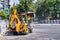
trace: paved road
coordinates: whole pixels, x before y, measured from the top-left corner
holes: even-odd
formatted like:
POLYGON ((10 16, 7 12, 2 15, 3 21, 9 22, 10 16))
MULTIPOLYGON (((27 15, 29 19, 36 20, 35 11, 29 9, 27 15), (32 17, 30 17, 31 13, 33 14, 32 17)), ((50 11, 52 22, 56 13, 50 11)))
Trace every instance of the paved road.
POLYGON ((12 35, 8 36, 0 37, 0 40, 60 40, 60 25, 33 25, 33 33, 29 33, 28 35, 25 35, 13 36, 12 35))

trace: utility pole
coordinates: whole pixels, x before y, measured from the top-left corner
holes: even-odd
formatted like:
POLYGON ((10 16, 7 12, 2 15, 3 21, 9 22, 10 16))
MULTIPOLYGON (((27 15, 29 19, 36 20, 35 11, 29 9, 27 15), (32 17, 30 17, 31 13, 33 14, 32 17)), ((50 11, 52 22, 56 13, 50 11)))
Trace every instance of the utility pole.
POLYGON ((8 7, 10 10, 10 0, 8 0, 8 7))

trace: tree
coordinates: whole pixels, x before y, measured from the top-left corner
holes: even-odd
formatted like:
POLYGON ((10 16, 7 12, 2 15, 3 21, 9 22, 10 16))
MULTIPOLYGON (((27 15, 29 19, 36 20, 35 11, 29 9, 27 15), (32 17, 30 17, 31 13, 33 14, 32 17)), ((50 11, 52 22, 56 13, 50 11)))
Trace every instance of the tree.
POLYGON ((48 3, 45 1, 44 1, 40 3, 39 2, 38 0, 37 3, 38 5, 36 11, 36 15, 40 21, 41 20, 46 19, 46 18, 48 15, 48 10, 49 12, 48 7, 48 3))
POLYGON ((17 5, 12 8, 16 8, 18 11, 18 13, 26 12, 31 11, 31 12, 35 12, 35 9, 33 1, 35 0, 20 0, 20 4, 17 5))
MULTIPOLYGON (((50 8, 49 9, 51 13, 52 17, 52 19, 59 19, 60 12, 59 7, 60 9, 59 4, 60 6, 60 0, 53 0, 52 4, 51 2, 49 2, 49 6, 50 8)), ((51 1, 52 0, 50 0, 50 1, 51 1)))
POLYGON ((0 18, 1 16, 4 20, 7 16, 6 14, 3 10, 1 13, 0 11, 0 18))
POLYGON ((56 19, 60 19, 60 0, 44 0, 44 1, 39 3, 40 0, 38 0, 36 4, 37 4, 36 9, 36 15, 38 18, 39 20, 39 18, 42 19, 48 19, 48 17, 52 17, 50 18, 54 20, 56 19))
POLYGON ((30 11, 34 11, 32 9, 34 8, 33 1, 34 0, 21 0, 20 3, 24 8, 26 12, 27 11, 29 10, 30 11))

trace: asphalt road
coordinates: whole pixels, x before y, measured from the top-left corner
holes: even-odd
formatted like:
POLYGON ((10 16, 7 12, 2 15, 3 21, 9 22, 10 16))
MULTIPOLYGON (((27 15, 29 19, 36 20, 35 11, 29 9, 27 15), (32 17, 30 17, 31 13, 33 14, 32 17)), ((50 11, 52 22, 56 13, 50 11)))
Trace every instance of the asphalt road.
POLYGON ((60 40, 60 25, 37 25, 35 24, 31 27, 33 27, 33 33, 30 33, 26 35, 18 35, 16 36, 12 35, 8 36, 4 36, 0 37, 0 40, 60 40))

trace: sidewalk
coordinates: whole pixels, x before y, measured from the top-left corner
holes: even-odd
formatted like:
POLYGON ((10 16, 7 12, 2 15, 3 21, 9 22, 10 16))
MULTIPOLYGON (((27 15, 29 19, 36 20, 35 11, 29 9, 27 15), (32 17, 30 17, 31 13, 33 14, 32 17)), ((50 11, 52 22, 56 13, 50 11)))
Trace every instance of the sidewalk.
POLYGON ((0 32, 0 38, 4 37, 3 36, 0 32))

